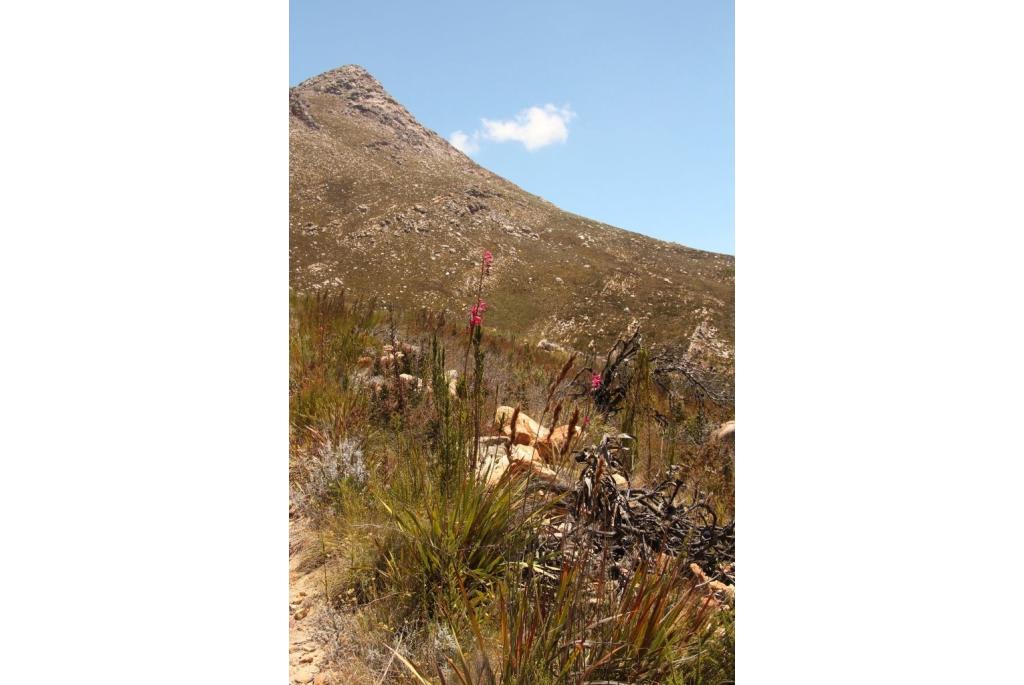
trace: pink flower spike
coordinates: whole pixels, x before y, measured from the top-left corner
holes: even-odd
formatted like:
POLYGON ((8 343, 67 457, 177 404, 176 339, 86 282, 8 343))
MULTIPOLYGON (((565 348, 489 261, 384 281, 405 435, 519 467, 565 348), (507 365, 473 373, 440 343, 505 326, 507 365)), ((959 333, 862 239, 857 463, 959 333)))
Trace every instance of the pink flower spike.
POLYGON ((482 315, 486 310, 487 306, 485 301, 478 299, 477 303, 471 307, 470 315, 470 321, 471 327, 482 325, 482 315))
POLYGON ((601 375, 596 373, 592 375, 591 384, 591 390, 594 391, 598 390, 601 386, 602 382, 601 381, 601 375))
POLYGON ((485 266, 490 267, 493 262, 493 255, 490 250, 485 250, 483 254, 483 262, 485 266))

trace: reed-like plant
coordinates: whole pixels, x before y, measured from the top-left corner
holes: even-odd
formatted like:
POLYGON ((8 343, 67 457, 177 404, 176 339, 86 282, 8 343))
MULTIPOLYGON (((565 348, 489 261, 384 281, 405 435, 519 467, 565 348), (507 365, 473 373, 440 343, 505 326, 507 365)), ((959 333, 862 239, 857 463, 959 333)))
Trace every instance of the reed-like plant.
MULTIPOLYGON (((498 600, 490 606, 491 623, 497 623, 497 645, 486 638, 480 617, 482 606, 467 593, 460 594, 462 615, 470 627, 473 649, 468 654, 459 643, 456 656, 436 668, 442 683, 507 685, 621 683, 698 682, 693 679, 727 672, 730 653, 719 638, 722 624, 706 594, 699 590, 677 560, 667 560, 636 572, 622 588, 586 573, 587 563, 564 563, 554 586, 541 573, 525 583, 513 578, 497 587, 498 600), (704 655, 704 668, 695 663, 704 655)), ((410 670, 425 681, 424 670, 405 662, 410 670)))
POLYGON ((404 598, 408 618, 429 619, 439 616, 440 607, 456 603, 461 586, 475 602, 492 592, 496 583, 504 577, 507 563, 515 562, 544 507, 523 507, 526 486, 521 478, 504 478, 495 487, 487 488, 470 473, 445 490, 428 485, 420 507, 396 506, 384 501, 383 505, 392 518, 396 533, 386 553, 384 583, 404 598))
MULTIPOLYGON (((665 463, 683 463, 690 481, 719 498, 731 516, 731 447, 706 444, 707 429, 723 420, 715 407, 695 405, 685 413, 661 406, 646 350, 639 353, 619 414, 595 412, 592 351, 579 369, 575 355, 554 356, 487 331, 471 319, 469 336, 462 315, 454 323, 424 310, 411 322, 398 311, 390 319, 367 304, 326 296, 293 298, 290 343, 293 519, 314 528, 319 540, 309 557, 325 570, 325 593, 339 612, 353 612, 347 625, 369 644, 390 643, 402 652, 394 658, 421 682, 476 684, 643 682, 693 685, 727 682, 732 675, 732 611, 713 610, 688 573, 673 562, 638 568, 602 559, 599 546, 580 538, 553 550, 550 535, 564 515, 554 489, 521 471, 489 489, 477 481, 474 465, 475 438, 491 412, 483 412, 483 402, 513 406, 512 425, 523 411, 538 419, 544 433, 566 423, 568 441, 547 456, 562 482, 575 480, 578 467, 572 456, 591 436, 625 431, 640 438, 646 448, 636 470, 659 474, 665 463), (397 367, 377 368, 381 355, 413 339, 429 354, 408 356, 401 371, 422 376, 428 386, 390 402, 387 393, 402 391, 399 378, 387 377, 379 394, 351 382, 373 354, 373 373, 396 375, 397 367), (360 459, 325 460, 327 436, 335 447, 358 436, 360 459), (451 394, 446 346, 457 361, 468 346, 457 391, 451 394), (455 644, 440 648, 427 637, 441 627, 455 644), (312 516, 304 505, 309 501, 327 503, 312 516)), ((386 670, 376 655, 359 657, 381 674, 386 670)))

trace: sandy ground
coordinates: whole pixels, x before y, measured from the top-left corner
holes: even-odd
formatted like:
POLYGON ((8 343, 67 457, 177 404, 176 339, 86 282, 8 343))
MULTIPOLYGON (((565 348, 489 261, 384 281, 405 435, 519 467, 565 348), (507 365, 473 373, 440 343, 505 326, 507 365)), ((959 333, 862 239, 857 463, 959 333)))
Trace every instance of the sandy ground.
POLYGON ((316 613, 323 610, 322 599, 323 578, 321 569, 305 572, 299 570, 300 555, 296 552, 297 546, 295 536, 301 535, 298 525, 290 524, 290 533, 293 538, 290 551, 289 566, 290 587, 289 600, 289 673, 290 683, 300 685, 332 685, 336 681, 326 669, 325 653, 312 634, 312 628, 316 613))

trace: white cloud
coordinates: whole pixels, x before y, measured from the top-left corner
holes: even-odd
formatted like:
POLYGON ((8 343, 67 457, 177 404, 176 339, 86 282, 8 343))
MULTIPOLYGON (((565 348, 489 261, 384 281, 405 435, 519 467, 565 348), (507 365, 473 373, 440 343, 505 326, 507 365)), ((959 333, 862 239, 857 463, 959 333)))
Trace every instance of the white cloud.
POLYGON ((482 120, 484 128, 483 136, 487 139, 496 142, 518 141, 522 143, 527 150, 531 151, 556 143, 564 143, 568 137, 568 122, 574 118, 575 114, 568 106, 559 108, 550 103, 542 107, 534 106, 522 111, 512 120, 494 121, 486 119, 482 120))
POLYGON ((449 141, 453 146, 465 154, 470 155, 479 150, 479 132, 469 135, 458 129, 450 135, 449 141))
POLYGON ((483 129, 468 135, 460 130, 451 134, 449 141, 452 145, 466 154, 472 154, 479 151, 481 139, 497 143, 512 142, 521 142, 528 151, 533 151, 552 144, 566 142, 569 133, 568 124, 576 115, 568 106, 558 107, 552 104, 542 106, 533 106, 519 112, 513 119, 501 120, 481 119, 483 129))

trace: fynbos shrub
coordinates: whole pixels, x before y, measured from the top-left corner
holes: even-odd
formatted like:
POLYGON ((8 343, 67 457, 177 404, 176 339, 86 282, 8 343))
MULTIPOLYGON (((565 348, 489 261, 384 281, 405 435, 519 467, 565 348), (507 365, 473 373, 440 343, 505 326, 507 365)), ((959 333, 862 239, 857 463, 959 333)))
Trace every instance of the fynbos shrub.
POLYGON ((347 484, 359 488, 365 486, 368 476, 362 450, 356 441, 345 438, 336 445, 328 438, 309 451, 299 463, 291 491, 292 504, 299 513, 317 521, 336 511, 340 496, 340 488, 347 484))

